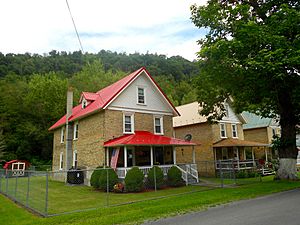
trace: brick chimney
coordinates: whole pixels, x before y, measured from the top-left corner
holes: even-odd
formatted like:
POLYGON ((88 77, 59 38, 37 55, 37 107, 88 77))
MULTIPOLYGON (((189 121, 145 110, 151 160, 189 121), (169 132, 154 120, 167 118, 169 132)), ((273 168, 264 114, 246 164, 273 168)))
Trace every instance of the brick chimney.
POLYGON ((73 128, 72 124, 70 124, 68 120, 72 114, 73 102, 73 89, 70 87, 69 86, 67 93, 67 103, 66 107, 67 111, 66 116, 66 144, 65 165, 66 165, 65 169, 67 170, 71 168, 72 166, 72 160, 73 156, 72 152, 73 133, 73 128))

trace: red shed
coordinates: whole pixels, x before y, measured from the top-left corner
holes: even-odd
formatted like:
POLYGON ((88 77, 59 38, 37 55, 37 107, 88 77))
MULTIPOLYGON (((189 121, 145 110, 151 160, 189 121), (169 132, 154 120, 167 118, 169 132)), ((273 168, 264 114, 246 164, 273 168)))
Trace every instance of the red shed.
POLYGON ((28 169, 30 165, 30 163, 28 161, 24 160, 11 160, 11 161, 4 163, 6 164, 2 167, 6 170, 6 174, 10 171, 12 171, 12 176, 24 176, 24 171, 28 169))

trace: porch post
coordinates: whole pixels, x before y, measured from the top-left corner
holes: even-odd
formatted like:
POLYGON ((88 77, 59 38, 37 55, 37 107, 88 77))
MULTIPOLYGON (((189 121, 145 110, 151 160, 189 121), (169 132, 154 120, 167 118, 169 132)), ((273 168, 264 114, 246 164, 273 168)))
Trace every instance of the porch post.
POLYGON ((239 151, 239 147, 237 147, 237 168, 239 172, 240 165, 239 160, 240 162, 239 151))
POLYGON ((124 146, 124 166, 126 169, 127 165, 127 146, 124 146))
POLYGON ((265 153, 266 162, 268 162, 268 153, 266 147, 264 147, 265 153))
POLYGON ((134 167, 136 164, 135 150, 135 148, 133 148, 132 151, 132 163, 134 167))
POLYGON ((106 166, 109 167, 109 149, 110 148, 106 147, 106 166))
POLYGON ((252 155, 253 166, 255 166, 255 162, 254 155, 253 147, 251 147, 252 155))
POLYGON ((196 163, 195 158, 195 149, 193 145, 192 148, 192 161, 194 165, 196 163))
POLYGON ((172 147, 173 149, 173 159, 174 165, 177 164, 176 159, 176 150, 174 146, 172 147))
POLYGON ((153 162, 153 146, 150 146, 150 161, 152 167, 154 163, 153 162))

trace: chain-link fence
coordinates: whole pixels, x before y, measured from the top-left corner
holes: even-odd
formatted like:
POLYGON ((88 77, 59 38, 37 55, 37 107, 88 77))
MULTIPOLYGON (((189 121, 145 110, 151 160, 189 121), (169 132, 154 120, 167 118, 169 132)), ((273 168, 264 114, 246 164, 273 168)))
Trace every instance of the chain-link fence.
POLYGON ((136 202, 185 194, 219 188, 256 182, 260 182, 261 178, 255 169, 249 169, 237 170, 237 166, 234 161, 208 161, 199 163, 197 167, 190 165, 142 167, 128 168, 118 168, 114 170, 110 168, 100 168, 88 170, 50 171, 30 171, 14 172, 10 170, 0 170, 0 192, 8 197, 30 209, 44 216, 54 215, 58 215, 71 212, 82 211, 136 202), (195 174, 195 168, 199 170, 200 178, 195 174))

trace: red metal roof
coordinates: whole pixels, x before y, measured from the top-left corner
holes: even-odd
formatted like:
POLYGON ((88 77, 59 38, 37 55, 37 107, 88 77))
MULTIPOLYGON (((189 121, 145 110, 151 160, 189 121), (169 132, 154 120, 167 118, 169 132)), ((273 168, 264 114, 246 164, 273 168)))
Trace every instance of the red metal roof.
POLYGON ((3 169, 8 169, 11 164, 19 162, 25 163, 25 165, 27 168, 30 164, 28 161, 24 160, 12 160, 10 161, 5 163, 5 166, 4 164, 3 169))
POLYGON ((175 146, 190 146, 197 145, 194 143, 179 139, 167 137, 166 136, 156 135, 150 132, 146 131, 135 131, 135 133, 133 134, 126 134, 120 137, 107 141, 104 143, 104 147, 122 146, 131 145, 140 145, 138 146, 144 145, 148 145, 146 146, 153 145, 160 146, 164 145, 175 146))
MULTIPOLYGON (((92 101, 87 107, 83 109, 80 104, 76 106, 72 109, 72 114, 69 119, 69 121, 73 121, 86 116, 99 110, 105 109, 108 105, 120 92, 126 88, 128 84, 132 81, 143 71, 144 71, 157 87, 158 89, 168 102, 173 109, 175 113, 179 115, 178 111, 163 92, 144 67, 143 67, 125 77, 109 86, 102 89, 96 93, 84 92, 82 94, 87 100, 92 101)), ((53 125, 48 130, 53 130, 65 124, 66 122, 66 115, 65 115, 60 119, 53 125)))

